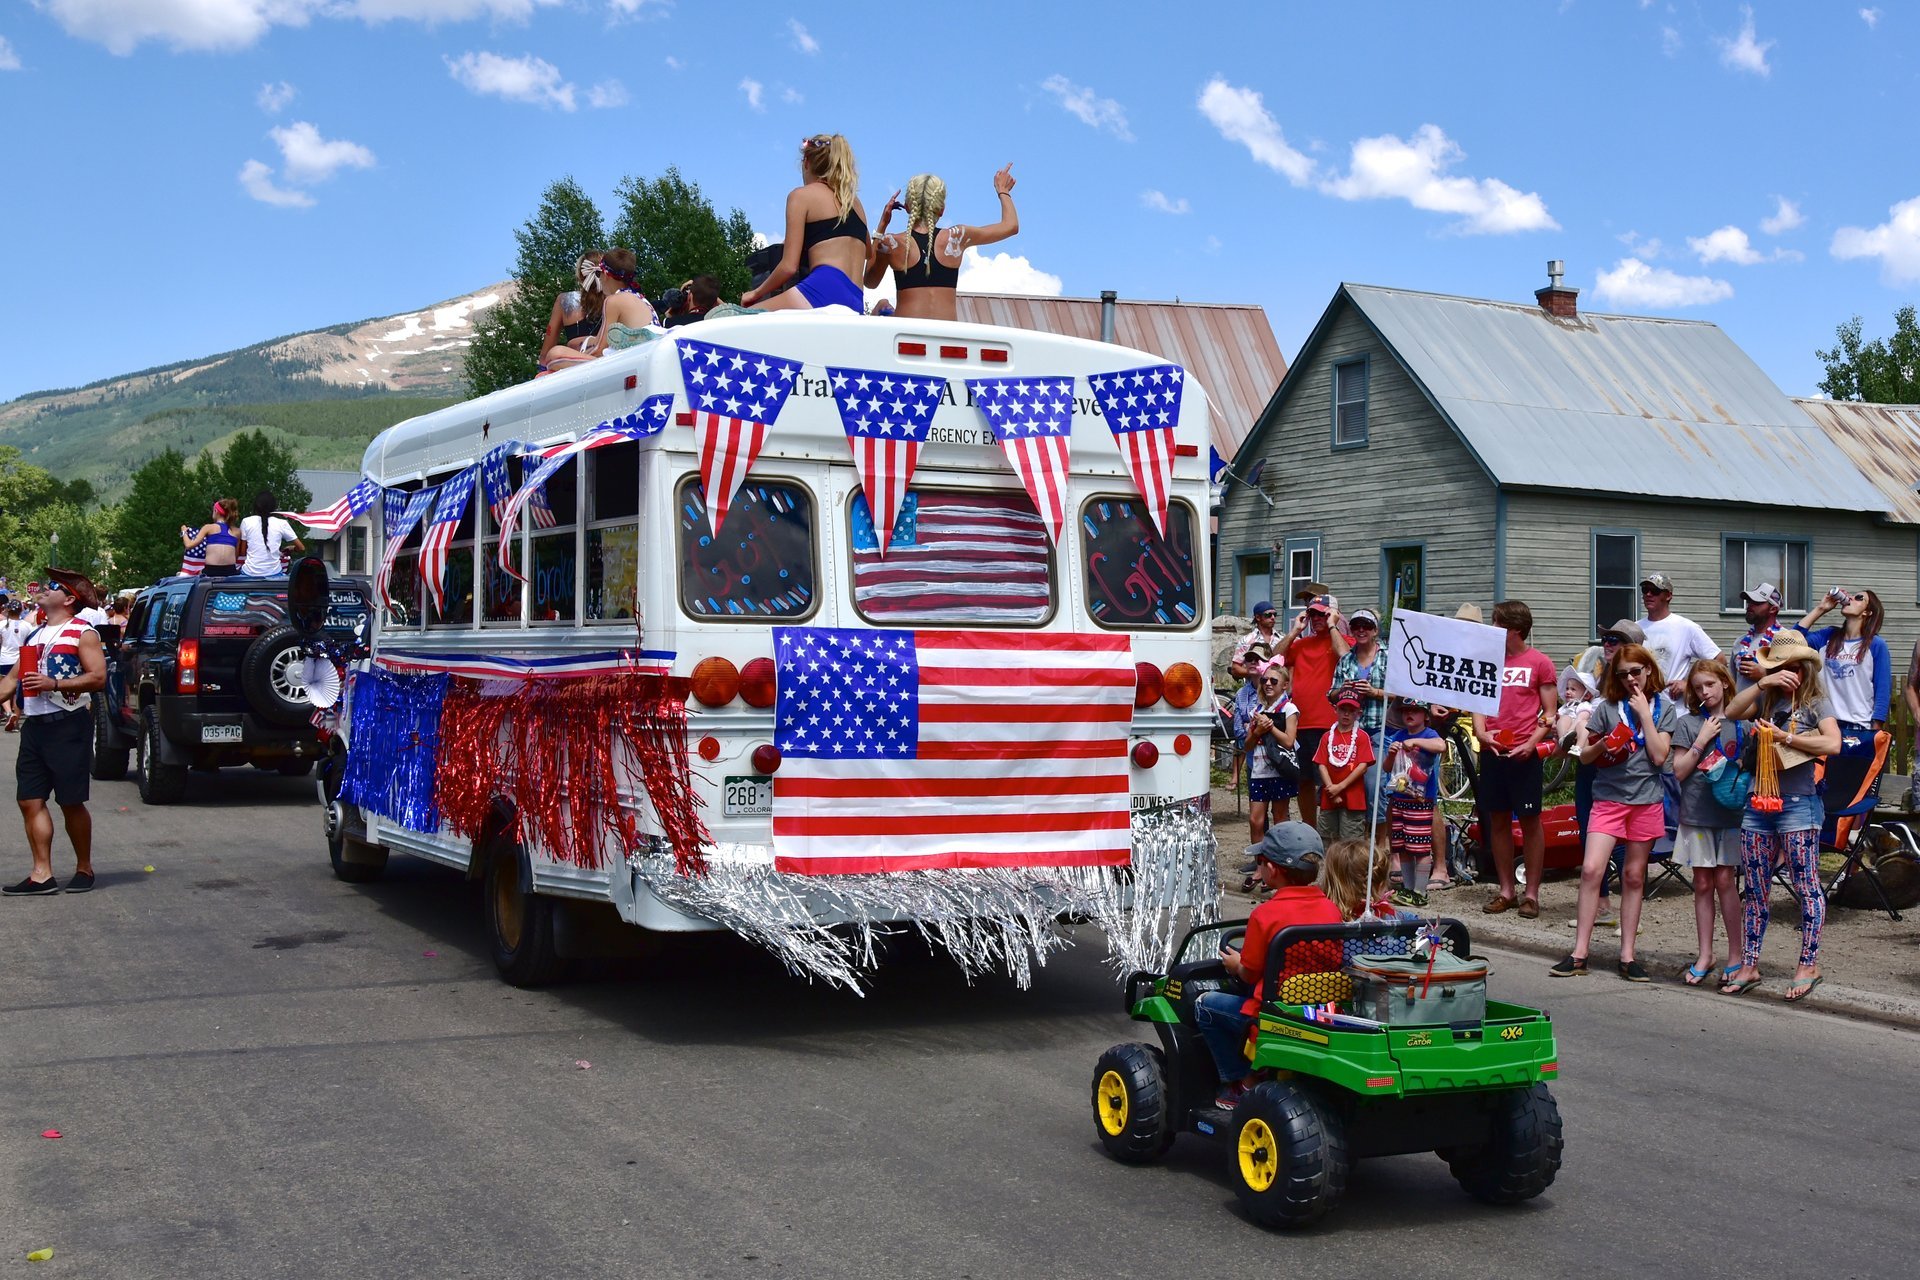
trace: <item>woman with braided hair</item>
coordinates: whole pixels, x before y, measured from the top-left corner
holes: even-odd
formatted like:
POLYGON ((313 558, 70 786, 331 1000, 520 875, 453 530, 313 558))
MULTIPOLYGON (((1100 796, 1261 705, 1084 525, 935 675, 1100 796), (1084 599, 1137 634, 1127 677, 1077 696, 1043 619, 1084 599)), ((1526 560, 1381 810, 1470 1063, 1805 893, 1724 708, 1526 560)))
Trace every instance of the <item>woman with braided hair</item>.
POLYGON ((834 305, 849 307, 856 314, 864 312, 864 296, 858 282, 868 256, 868 227, 858 193, 858 173, 849 142, 841 134, 817 134, 803 140, 801 151, 802 184, 789 193, 786 204, 786 232, 780 261, 758 286, 741 296, 741 306, 765 309, 814 309, 834 305), (798 283, 791 289, 779 292, 798 277, 798 283))
POLYGON ((917 174, 906 184, 904 204, 897 191, 884 208, 864 282, 874 288, 890 267, 895 275, 898 298, 894 312, 897 316, 957 320, 956 292, 959 268, 966 249, 1001 242, 1018 233, 1019 223, 1011 192, 1016 183, 1009 164, 994 174, 993 183, 1002 208, 999 221, 988 226, 952 225, 942 229, 937 224, 946 207, 946 183, 935 174, 917 174), (895 209, 904 209, 910 221, 905 235, 887 234, 887 226, 895 209))

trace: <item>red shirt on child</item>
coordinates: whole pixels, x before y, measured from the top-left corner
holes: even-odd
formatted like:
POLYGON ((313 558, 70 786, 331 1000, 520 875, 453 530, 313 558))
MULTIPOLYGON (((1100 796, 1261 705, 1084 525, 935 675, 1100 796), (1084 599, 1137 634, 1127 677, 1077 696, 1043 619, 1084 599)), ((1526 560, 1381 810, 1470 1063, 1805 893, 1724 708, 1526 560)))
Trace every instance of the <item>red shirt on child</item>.
MULTIPOLYGON (((1250 914, 1241 949, 1242 971, 1253 976, 1253 994, 1241 1007, 1244 1015, 1256 1015, 1261 1002, 1265 967, 1271 941, 1281 929, 1292 925, 1341 924, 1339 909, 1314 885, 1280 887, 1250 914)), ((1281 981, 1296 974, 1336 971, 1342 967, 1342 946, 1337 940, 1323 940, 1289 947, 1286 964, 1280 975, 1281 981)))
POLYGON ((1336 727, 1328 729, 1322 737, 1313 757, 1314 763, 1327 766, 1329 774, 1336 783, 1356 768, 1361 770, 1351 784, 1334 796, 1324 794, 1319 798, 1322 808, 1363 811, 1367 808, 1364 766, 1375 763, 1376 757, 1369 735, 1355 723, 1350 742, 1346 732, 1336 727), (1337 762, 1329 752, 1339 750, 1343 763, 1337 762))

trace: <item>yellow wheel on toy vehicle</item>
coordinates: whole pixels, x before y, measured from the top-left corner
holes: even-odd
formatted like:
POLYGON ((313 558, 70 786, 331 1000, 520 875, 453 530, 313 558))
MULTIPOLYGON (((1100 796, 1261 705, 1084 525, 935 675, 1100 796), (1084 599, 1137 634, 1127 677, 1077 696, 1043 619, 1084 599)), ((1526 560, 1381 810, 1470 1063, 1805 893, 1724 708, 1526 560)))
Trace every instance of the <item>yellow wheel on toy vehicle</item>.
POLYGON ((1276 1175, 1278 1162, 1278 1144, 1269 1126, 1261 1119, 1255 1118, 1250 1120, 1241 1128, 1238 1141, 1238 1156, 1241 1179, 1252 1191, 1263 1192, 1269 1189, 1276 1175))
POLYGON ((1102 1055, 1093 1072, 1091 1097, 1097 1138, 1110 1156, 1126 1163, 1145 1164, 1159 1159, 1173 1142, 1174 1133, 1162 1050, 1143 1043, 1117 1044, 1102 1055))
POLYGON ((1096 1110, 1102 1131, 1110 1138, 1119 1138, 1126 1132, 1129 1113, 1127 1085, 1116 1070, 1108 1069, 1100 1078, 1096 1086, 1096 1110))
POLYGON ((1350 1162, 1341 1115, 1311 1088, 1297 1081, 1261 1082, 1242 1095, 1233 1110, 1228 1155, 1229 1177, 1243 1206, 1254 1223, 1271 1228, 1300 1228, 1321 1220, 1343 1194, 1350 1162))

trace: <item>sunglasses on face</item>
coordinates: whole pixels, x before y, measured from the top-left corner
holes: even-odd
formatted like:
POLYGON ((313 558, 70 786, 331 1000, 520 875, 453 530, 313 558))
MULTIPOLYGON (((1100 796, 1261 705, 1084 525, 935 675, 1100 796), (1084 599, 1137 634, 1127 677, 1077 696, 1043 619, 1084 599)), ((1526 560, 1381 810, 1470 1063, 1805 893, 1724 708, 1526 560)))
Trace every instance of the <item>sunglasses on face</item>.
POLYGON ((1601 645, 1604 647, 1618 647, 1624 642, 1620 637, 1610 636, 1601 638, 1601 645))
POLYGON ((1373 631, 1377 629, 1374 623, 1363 621, 1349 623, 1350 629, 1354 631, 1373 631))
POLYGON ((1635 678, 1644 677, 1646 670, 1644 667, 1635 665, 1620 667, 1620 673, 1623 678, 1635 678))
POLYGON ((1262 686, 1278 686, 1280 682, 1279 678, 1270 677, 1263 678, 1258 682, 1262 686))
POLYGON ((1254 614, 1255 620, 1262 620, 1271 619, 1276 616, 1272 610, 1254 614))

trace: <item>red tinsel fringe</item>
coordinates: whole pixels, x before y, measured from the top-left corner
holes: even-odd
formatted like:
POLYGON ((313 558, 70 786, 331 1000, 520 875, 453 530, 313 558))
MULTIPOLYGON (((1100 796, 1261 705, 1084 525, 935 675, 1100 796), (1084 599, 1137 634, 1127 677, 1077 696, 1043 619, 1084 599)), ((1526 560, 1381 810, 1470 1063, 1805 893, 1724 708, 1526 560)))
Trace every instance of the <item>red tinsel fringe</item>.
POLYGON ((687 750, 684 678, 634 674, 527 681, 510 693, 484 697, 477 681, 455 678, 444 703, 435 799, 452 829, 474 840, 483 832, 497 798, 510 801, 517 814, 521 834, 555 858, 589 869, 602 865, 604 849, 633 850, 643 841, 636 815, 620 802, 620 782, 648 802, 683 875, 705 870, 699 849, 710 839, 699 814, 687 750))

